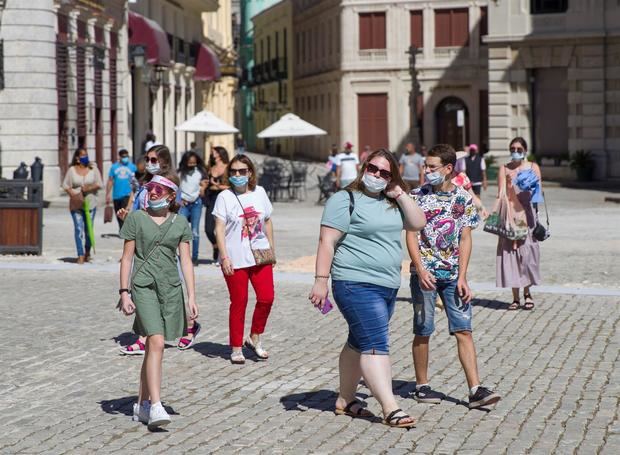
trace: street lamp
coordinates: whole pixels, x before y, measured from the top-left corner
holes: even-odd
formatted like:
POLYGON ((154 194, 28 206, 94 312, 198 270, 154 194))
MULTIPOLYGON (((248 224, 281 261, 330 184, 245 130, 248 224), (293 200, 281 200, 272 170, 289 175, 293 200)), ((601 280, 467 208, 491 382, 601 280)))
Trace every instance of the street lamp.
POLYGON ((132 61, 135 68, 140 68, 144 67, 145 62, 146 50, 143 45, 131 45, 130 48, 130 56, 132 61))

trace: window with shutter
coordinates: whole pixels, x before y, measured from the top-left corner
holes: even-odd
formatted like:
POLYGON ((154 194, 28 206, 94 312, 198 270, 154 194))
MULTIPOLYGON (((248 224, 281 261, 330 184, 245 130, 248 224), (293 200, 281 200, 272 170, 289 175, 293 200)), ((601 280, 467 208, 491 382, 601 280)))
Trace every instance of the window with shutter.
POLYGON ((385 13, 359 13, 359 40, 360 50, 377 49, 386 49, 386 18, 385 13))
POLYGON ((378 94, 358 94, 358 123, 359 145, 360 149, 367 145, 373 149, 388 147, 388 121, 387 108, 388 96, 384 93, 378 94))
POLYGON ((435 47, 466 47, 469 43, 469 17, 467 8, 461 8, 457 9, 443 9, 435 10, 435 47))
POLYGON ((452 46, 466 47, 469 43, 469 24, 468 9, 464 8, 465 9, 453 9, 452 12, 452 46))
POLYGON ((419 10, 417 11, 411 11, 410 16, 410 27, 411 45, 412 45, 418 48, 423 48, 423 11, 419 10))
POLYGON ((86 59, 85 48, 82 44, 86 42, 86 23, 79 21, 77 22, 78 38, 78 45, 76 51, 76 77, 77 99, 77 119, 78 141, 78 146, 85 146, 85 142, 87 133, 86 96, 86 59))

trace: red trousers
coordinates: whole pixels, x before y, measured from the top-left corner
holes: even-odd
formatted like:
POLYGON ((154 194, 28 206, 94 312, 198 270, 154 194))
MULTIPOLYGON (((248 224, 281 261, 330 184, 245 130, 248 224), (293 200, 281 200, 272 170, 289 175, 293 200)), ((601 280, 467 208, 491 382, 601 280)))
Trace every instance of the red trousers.
POLYGON ((248 299, 248 285, 250 281, 256 294, 257 300, 252 319, 251 334, 260 334, 264 332, 274 299, 273 269, 271 264, 233 270, 234 274, 229 276, 224 275, 231 299, 229 315, 229 331, 230 335, 229 342, 232 347, 239 347, 243 346, 245 316, 248 299))

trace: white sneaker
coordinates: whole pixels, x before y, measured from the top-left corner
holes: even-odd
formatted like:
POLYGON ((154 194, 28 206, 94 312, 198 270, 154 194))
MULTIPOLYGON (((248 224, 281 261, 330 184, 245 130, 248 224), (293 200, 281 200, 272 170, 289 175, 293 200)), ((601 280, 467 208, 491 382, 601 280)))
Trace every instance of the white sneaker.
POLYGON ((148 428, 153 429, 164 426, 168 425, 171 421, 170 417, 160 402, 159 402, 150 406, 150 411, 148 421, 148 428))
POLYGON ((143 406, 138 403, 133 404, 133 415, 132 420, 136 422, 141 422, 147 424, 149 420, 150 408, 150 402, 145 401, 143 406))

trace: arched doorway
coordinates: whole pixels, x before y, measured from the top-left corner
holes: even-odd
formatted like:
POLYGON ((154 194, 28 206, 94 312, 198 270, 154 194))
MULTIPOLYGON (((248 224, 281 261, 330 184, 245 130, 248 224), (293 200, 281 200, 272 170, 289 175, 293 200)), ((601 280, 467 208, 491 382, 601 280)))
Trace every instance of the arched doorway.
POLYGON ((470 140, 469 129, 469 118, 467 106, 460 98, 451 96, 443 99, 437 106, 435 113, 436 143, 440 143, 452 145, 457 150, 462 150, 465 143, 470 140), (464 111, 464 122, 465 138, 463 132, 463 128, 458 126, 457 121, 457 113, 460 109, 464 111))

